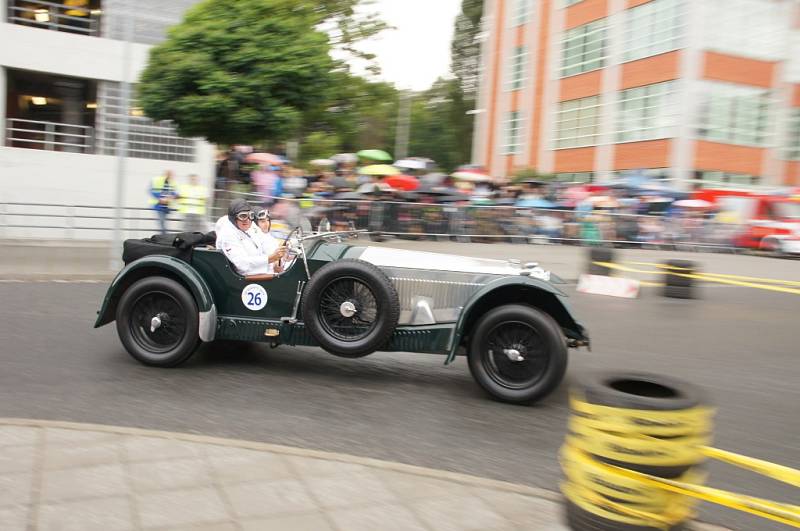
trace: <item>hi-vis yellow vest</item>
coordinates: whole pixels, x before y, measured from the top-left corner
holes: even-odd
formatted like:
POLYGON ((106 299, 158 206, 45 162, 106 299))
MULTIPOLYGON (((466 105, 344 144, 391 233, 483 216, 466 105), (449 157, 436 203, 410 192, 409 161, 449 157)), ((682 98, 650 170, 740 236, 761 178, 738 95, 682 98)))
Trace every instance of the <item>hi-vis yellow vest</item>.
POLYGON ((158 200, 156 196, 163 190, 166 180, 166 175, 160 175, 155 177, 151 181, 151 191, 149 201, 150 206, 152 207, 158 204, 158 200))
POLYGON ((205 215, 206 209, 207 192, 205 186, 199 185, 183 184, 179 189, 178 209, 180 213, 184 214, 205 215))

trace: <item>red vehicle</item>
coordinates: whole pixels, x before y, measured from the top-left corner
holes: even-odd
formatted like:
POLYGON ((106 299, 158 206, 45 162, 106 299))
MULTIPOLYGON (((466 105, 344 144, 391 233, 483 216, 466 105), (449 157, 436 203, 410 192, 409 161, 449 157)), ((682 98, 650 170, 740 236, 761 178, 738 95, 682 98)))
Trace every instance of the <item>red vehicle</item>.
POLYGON ((719 219, 741 226, 741 230, 736 232, 733 238, 733 246, 771 251, 786 254, 800 254, 800 200, 784 196, 760 194, 746 191, 705 189, 696 191, 692 197, 710 202, 720 211, 719 219))

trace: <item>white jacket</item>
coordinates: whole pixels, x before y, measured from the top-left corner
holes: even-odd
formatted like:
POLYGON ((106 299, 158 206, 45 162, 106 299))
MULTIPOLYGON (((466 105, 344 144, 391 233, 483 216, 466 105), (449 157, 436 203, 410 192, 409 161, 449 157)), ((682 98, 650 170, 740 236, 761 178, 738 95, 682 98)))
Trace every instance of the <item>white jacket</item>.
POLYGON ((217 222, 215 227, 217 236, 216 245, 233 264, 239 274, 244 276, 273 273, 273 266, 268 263, 268 257, 274 250, 267 249, 268 243, 265 239, 262 231, 254 224, 245 232, 231 223, 227 216, 223 216, 217 222))

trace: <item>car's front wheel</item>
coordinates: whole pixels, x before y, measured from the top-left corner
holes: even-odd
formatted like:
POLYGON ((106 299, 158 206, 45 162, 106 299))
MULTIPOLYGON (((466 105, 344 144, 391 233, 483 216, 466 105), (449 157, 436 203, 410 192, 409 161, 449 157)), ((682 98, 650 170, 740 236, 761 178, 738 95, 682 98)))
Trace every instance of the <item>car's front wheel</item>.
POLYGON ((469 369, 477 383, 492 396, 503 401, 515 403, 530 403, 540 400, 552 392, 563 379, 567 364, 567 348, 565 339, 558 324, 547 314, 530 306, 509 304, 491 310, 481 317, 471 334, 468 356, 469 369))
POLYGON ((117 307, 116 318, 117 331, 121 341, 132 357, 146 365, 162 367, 174 367, 186 361, 195 351, 199 343, 198 335, 199 319, 197 307, 193 297, 184 286, 172 279, 158 276, 141 279, 136 282, 125 291, 117 307))

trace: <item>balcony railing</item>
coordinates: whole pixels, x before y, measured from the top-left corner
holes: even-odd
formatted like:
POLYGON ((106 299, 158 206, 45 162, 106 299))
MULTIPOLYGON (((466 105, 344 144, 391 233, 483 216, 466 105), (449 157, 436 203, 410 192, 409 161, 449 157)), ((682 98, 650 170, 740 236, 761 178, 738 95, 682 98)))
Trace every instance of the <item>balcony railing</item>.
POLYGON ((82 34, 92 36, 100 36, 100 11, 82 7, 67 6, 62 4, 38 0, 26 0, 23 5, 16 5, 16 0, 10 0, 8 7, 8 22, 15 24, 58 31, 82 34))
POLYGON ((6 121, 6 146, 11 147, 17 147, 83 153, 92 153, 94 141, 94 128, 90 126, 76 125, 42 121, 27 120, 9 117, 6 121))

